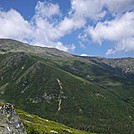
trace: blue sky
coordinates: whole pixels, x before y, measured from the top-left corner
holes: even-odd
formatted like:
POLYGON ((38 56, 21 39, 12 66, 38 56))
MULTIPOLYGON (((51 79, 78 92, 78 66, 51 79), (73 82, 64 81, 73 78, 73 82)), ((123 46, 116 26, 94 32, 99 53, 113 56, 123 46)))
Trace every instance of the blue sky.
POLYGON ((87 55, 91 56, 114 57, 134 57, 134 0, 39 0, 0 0, 0 38, 9 38, 21 41, 32 45, 36 45, 46 47, 53 47, 73 54, 85 56, 87 55))

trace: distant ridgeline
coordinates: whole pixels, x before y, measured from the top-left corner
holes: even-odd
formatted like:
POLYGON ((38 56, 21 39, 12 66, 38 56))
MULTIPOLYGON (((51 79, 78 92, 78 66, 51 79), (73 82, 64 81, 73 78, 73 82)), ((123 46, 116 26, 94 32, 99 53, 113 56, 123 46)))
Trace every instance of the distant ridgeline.
POLYGON ((27 133, 21 121, 20 120, 19 116, 17 114, 14 109, 13 105, 9 103, 5 103, 7 104, 1 106, 0 109, 0 134, 27 134, 27 133))

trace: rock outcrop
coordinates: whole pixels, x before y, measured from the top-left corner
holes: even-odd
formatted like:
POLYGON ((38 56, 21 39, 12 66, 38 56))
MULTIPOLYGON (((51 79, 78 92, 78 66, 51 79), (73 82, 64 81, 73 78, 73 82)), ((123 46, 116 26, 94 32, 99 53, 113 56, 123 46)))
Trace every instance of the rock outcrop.
POLYGON ((0 107, 0 134, 27 134, 27 133, 21 121, 20 120, 19 116, 17 114, 14 109, 14 106, 12 104, 8 103, 6 103, 6 104, 0 107))

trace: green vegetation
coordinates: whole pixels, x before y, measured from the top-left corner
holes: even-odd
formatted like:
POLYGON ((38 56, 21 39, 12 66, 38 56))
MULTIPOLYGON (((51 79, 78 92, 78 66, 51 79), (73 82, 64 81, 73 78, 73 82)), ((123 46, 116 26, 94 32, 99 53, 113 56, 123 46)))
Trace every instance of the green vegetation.
MULTIPOLYGON (((32 115, 22 110, 16 109, 15 110, 19 116, 20 119, 22 123, 23 123, 28 134, 50 134, 54 133, 63 134, 70 134, 68 133, 73 134, 71 133, 76 134, 89 134, 86 132, 82 131, 71 128, 59 123, 45 119, 41 118, 36 115, 32 115)), ((4 104, 0 102, 0 106, 1 106, 4 104)), ((6 122, 6 118, 2 118, 5 119, 5 123, 6 122)), ((0 122, 1 124, 1 119, 0 122)))
MULTIPOLYGON (((93 60, 93 58, 85 58, 74 56, 68 54, 55 49, 48 49, 28 46, 19 42, 14 41, 10 40, 3 40, 0 49, 2 50, 0 56, 0 99, 5 102, 10 102, 14 104, 16 108, 22 109, 32 114, 34 114, 46 119, 55 121, 77 129, 86 131, 105 134, 109 133, 113 134, 114 133, 129 134, 134 133, 133 126, 134 128, 134 91, 133 66, 130 67, 131 78, 129 74, 123 75, 118 71, 107 63, 102 62, 98 60, 93 60), (57 79, 62 83, 63 89, 60 89, 57 79), (6 43, 4 47, 5 41, 6 43), (60 104, 60 111, 59 109, 60 104)), ((33 132, 39 130, 43 131, 42 126, 38 121, 39 117, 35 116, 28 116, 20 111, 20 115, 26 126, 29 130, 34 128, 33 132), (29 126, 31 121, 32 120, 34 126, 29 126)), ((54 130, 59 131, 64 131, 55 124, 54 130)), ((50 126, 46 126, 46 130, 50 131, 50 126)), ((47 120, 40 123, 47 124, 47 120)), ((134 59, 130 59, 130 65, 132 65, 131 61, 134 59)), ((116 62, 116 66, 118 65, 116 62)), ((123 65, 123 69, 125 68, 123 65)))
POLYGON ((50 134, 54 133, 63 134, 67 134, 71 133, 76 134, 88 134, 88 133, 83 131, 77 130, 71 128, 66 126, 59 123, 54 122, 49 120, 44 119, 34 115, 29 114, 21 110, 16 110, 24 125, 26 129, 28 134, 50 134))

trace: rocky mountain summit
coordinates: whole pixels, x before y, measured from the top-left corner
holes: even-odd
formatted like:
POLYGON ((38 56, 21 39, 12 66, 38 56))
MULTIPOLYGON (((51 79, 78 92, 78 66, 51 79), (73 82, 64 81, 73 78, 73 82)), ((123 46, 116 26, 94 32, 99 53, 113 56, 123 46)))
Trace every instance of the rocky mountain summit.
POLYGON ((40 57, 50 56, 50 57, 52 56, 60 58, 68 58, 73 57, 72 55, 63 51, 61 51, 55 48, 52 48, 42 47, 29 45, 25 43, 20 42, 15 40, 9 39, 0 39, 0 54, 4 54, 10 52, 16 53, 17 52, 24 52, 28 54, 32 54, 36 55, 40 57))
POLYGON ((14 109, 14 106, 12 104, 8 103, 6 103, 6 104, 0 107, 0 134, 27 134, 27 133, 21 121, 20 120, 19 116, 17 114, 14 109))

